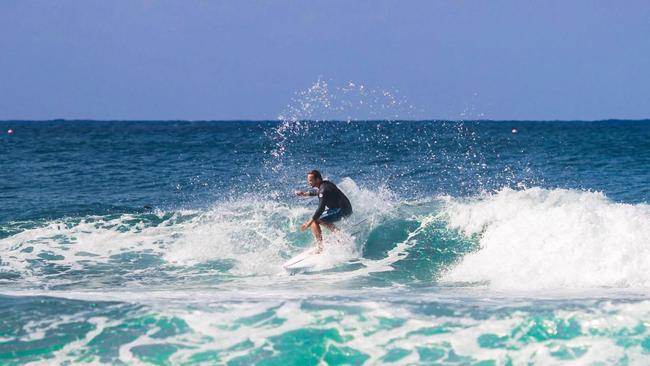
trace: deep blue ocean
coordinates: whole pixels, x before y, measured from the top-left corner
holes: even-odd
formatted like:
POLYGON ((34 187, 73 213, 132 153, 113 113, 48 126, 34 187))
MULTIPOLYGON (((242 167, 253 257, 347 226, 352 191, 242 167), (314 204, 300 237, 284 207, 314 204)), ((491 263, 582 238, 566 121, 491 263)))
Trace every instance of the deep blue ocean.
POLYGON ((648 365, 650 356, 650 121, 549 122, 541 121, 202 121, 56 121, 0 121, 0 364, 311 365, 441 364, 466 365, 648 365), (307 189, 306 172, 317 168, 350 198, 355 212, 335 233, 325 232, 323 260, 313 271, 289 275, 281 264, 312 245, 311 233, 298 230, 317 207, 317 200, 295 197, 294 191, 307 189))

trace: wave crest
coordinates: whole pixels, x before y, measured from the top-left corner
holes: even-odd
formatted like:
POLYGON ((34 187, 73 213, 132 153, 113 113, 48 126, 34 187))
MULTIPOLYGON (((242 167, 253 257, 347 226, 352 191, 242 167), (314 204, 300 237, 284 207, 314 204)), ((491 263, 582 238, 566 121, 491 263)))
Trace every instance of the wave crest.
POLYGON ((627 204, 611 202, 603 193, 562 189, 531 188, 523 190, 502 189, 496 193, 476 199, 465 200, 446 198, 445 212, 449 227, 459 229, 469 235, 480 235, 480 250, 466 255, 460 263, 445 274, 444 280, 455 282, 488 282, 491 288, 505 289, 589 288, 594 287, 650 287, 650 207, 646 204, 627 204))

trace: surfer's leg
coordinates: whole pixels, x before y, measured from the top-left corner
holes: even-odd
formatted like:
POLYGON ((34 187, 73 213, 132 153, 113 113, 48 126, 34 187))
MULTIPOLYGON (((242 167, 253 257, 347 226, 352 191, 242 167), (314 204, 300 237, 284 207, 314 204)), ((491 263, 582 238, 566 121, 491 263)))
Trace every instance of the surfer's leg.
POLYGON ((323 236, 320 229, 320 225, 318 225, 318 221, 314 220, 315 221, 311 223, 311 232, 314 236, 314 239, 316 239, 316 243, 320 246, 320 242, 323 241, 323 236))
POLYGON ((318 220, 318 223, 323 225, 331 231, 336 231, 337 229, 333 222, 339 221, 342 217, 342 212, 340 208, 330 209, 318 220))
POLYGON ((335 231, 336 230, 336 226, 332 223, 324 222, 326 221, 321 221, 320 223, 322 224, 331 231, 335 231))

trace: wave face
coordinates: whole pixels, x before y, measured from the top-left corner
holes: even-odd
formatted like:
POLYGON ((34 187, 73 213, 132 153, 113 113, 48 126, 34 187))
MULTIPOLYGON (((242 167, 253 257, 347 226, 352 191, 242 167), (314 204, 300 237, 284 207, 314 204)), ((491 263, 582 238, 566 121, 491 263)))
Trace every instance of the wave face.
POLYGON ((487 282, 492 287, 502 289, 587 288, 600 287, 619 287, 648 288, 650 284, 650 207, 646 204, 628 204, 612 202, 601 193, 561 189, 547 190, 538 187, 519 191, 506 189, 479 199, 460 200, 448 199, 447 211, 450 227, 458 228, 468 235, 479 236, 481 249, 464 257, 461 263, 446 274, 445 279, 452 281, 487 282))
POLYGON ((0 255, 0 359, 12 364, 99 364, 427 364, 646 364, 649 358, 650 276, 650 187, 650 124, 643 122, 343 122, 285 122, 0 122, 0 131, 11 125, 14 135, 0 135, 0 161, 10 178, 0 177, 0 255), (314 200, 295 197, 294 190, 305 188, 305 173, 316 166, 348 195, 355 210, 352 218, 338 223, 339 231, 325 233, 325 250, 318 266, 308 273, 290 275, 281 268, 282 263, 312 245, 311 235, 299 229, 316 208, 314 200))

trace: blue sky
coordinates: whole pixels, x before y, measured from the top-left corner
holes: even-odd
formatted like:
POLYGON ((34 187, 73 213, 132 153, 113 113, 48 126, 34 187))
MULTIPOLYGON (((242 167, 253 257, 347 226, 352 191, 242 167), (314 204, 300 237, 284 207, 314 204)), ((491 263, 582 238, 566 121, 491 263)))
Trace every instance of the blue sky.
POLYGON ((353 81, 376 89, 396 91, 417 109, 408 118, 563 119, 650 118, 650 1, 281 1, 159 1, 147 0, 111 1, 82 0, 39 1, 5 0, 0 1, 0 119, 274 119, 284 110, 294 94, 311 86, 320 77, 335 86, 353 81))

